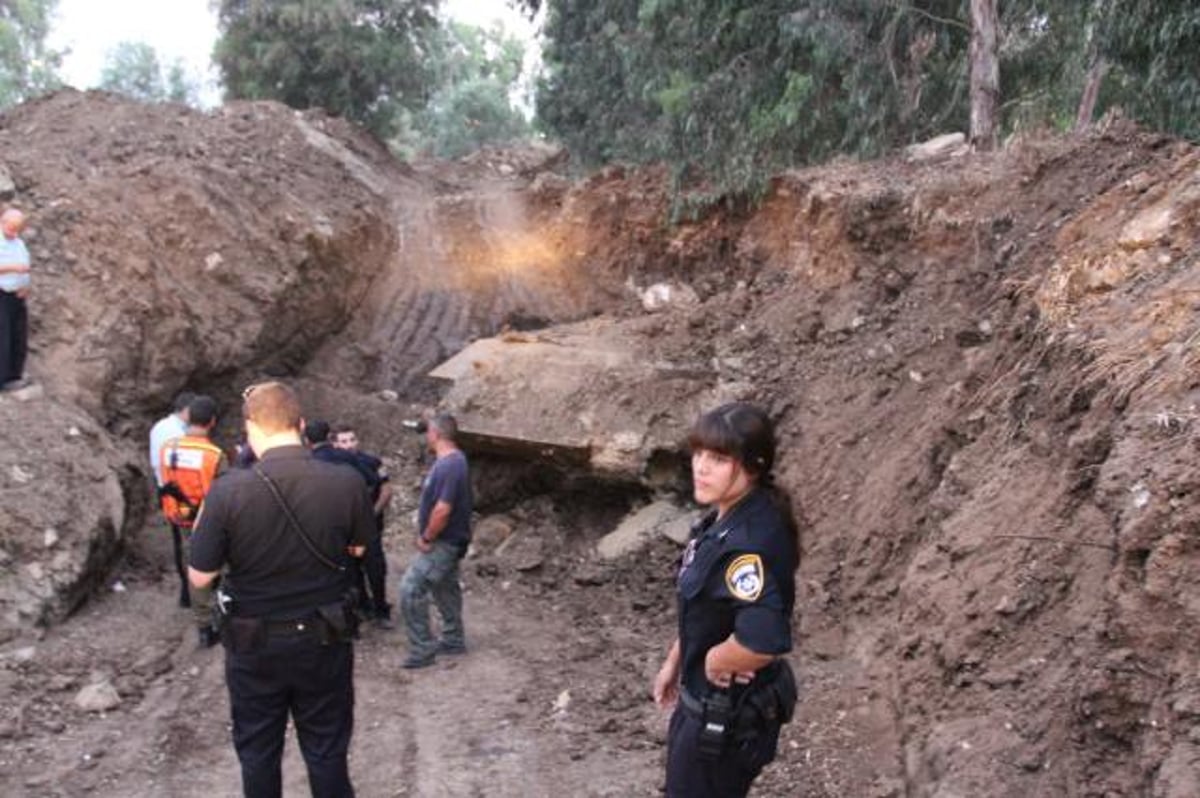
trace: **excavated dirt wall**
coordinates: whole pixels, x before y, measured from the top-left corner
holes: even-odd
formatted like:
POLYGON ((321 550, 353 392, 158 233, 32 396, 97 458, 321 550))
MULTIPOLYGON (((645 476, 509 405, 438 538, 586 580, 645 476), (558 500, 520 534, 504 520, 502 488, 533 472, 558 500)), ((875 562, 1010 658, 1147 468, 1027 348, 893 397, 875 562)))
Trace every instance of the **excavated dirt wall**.
MULTIPOLYGON (((611 168, 573 185, 552 173, 559 156, 543 152, 524 164, 497 152, 455 165, 396 166, 377 145, 337 122, 255 103, 203 114, 67 92, 0 116, 0 137, 19 205, 32 212, 35 271, 33 375, 45 386, 43 398, 0 399, 0 595, 9 631, 62 617, 98 579, 138 515, 144 428, 180 387, 214 389, 232 403, 238 384, 266 373, 293 376, 315 413, 350 420, 397 468, 397 518, 412 510, 413 439, 397 422, 441 396, 422 374, 478 336, 604 315, 575 329, 609 329, 647 370, 632 384, 600 370, 549 406, 534 381, 510 398, 551 433, 590 418, 642 419, 657 441, 631 488, 588 492, 585 472, 567 479, 501 474, 505 462, 480 459, 497 546, 470 565, 471 592, 512 635, 461 666, 499 694, 514 674, 536 672, 514 702, 477 705, 488 719, 538 731, 573 785, 620 760, 627 794, 651 794, 662 726, 644 693, 672 631, 671 578, 677 545, 664 541, 613 563, 597 564, 591 548, 627 503, 676 492, 650 457, 687 427, 696 396, 755 399, 773 411, 784 443, 779 475, 806 515, 794 660, 805 686, 800 710, 757 794, 836 796, 1195 796, 1200 766, 1196 583, 1200 521, 1195 502, 1198 206, 1196 149, 1116 125, 1079 139, 1016 142, 1002 153, 927 163, 842 163, 781 176, 755 212, 715 209, 697 222, 670 228, 664 175, 611 168), (667 282, 678 301, 648 302, 645 288, 667 282), (66 514, 62 493, 89 509, 66 514)), ((18 700, 0 714, 0 758, 43 794, 71 794, 77 783, 152 796, 127 763, 141 760, 143 744, 123 745, 108 725, 67 709, 52 684, 79 685, 102 648, 92 644, 85 662, 65 648, 48 664, 33 656, 0 672, 18 700), (74 748, 52 744, 63 730, 82 739, 103 730, 115 754, 89 774, 75 771, 74 748), (62 761, 39 765, 42 752, 62 748, 62 761)), ((219 695, 217 668, 167 709, 148 711, 186 655, 129 663, 131 644, 110 655, 120 693, 167 741, 147 743, 182 772, 228 753, 224 725, 178 731, 219 695)), ((364 674, 382 695, 404 688, 370 651, 364 674)), ((169 596, 167 569, 134 561, 132 575, 169 596)), ((386 540, 394 556, 410 530, 396 522, 386 540)), ((404 779, 405 759, 371 784, 404 779)), ((490 784, 498 795, 522 794, 517 781, 490 784)), ((410 766, 435 754, 414 739, 410 766)), ((164 610, 158 634, 179 647, 164 610)), ((553 342, 555 327, 528 333, 553 342)))
MULTIPOLYGON (((797 652, 808 687, 789 744, 804 751, 766 776, 767 794, 876 795, 1190 795, 1197 792, 1195 604, 1188 596, 1198 562, 1191 459, 1196 451, 1197 258, 1200 251, 1195 148, 1117 125, 1082 140, 1025 141, 994 157, 973 156, 935 164, 880 163, 826 167, 781 176, 762 208, 751 214, 715 212, 697 223, 666 229, 660 175, 609 170, 558 198, 559 224, 571 219, 585 257, 577 261, 641 287, 662 280, 691 288, 700 299, 647 315, 628 298, 617 323, 545 331, 536 339, 549 345, 597 329, 597 345, 624 339, 634 360, 686 371, 690 395, 756 399, 779 419, 785 453, 781 476, 807 514, 797 652)), ((448 394, 468 416, 577 439, 580 420, 621 406, 624 417, 643 417, 649 435, 679 439, 691 419, 667 377, 631 383, 599 371, 565 403, 521 403, 516 396, 557 395, 556 375, 531 380, 532 365, 512 373, 481 360, 471 389, 448 394)), ((640 568, 652 584, 671 568, 660 561, 640 568)))
POLYGON ((241 375, 293 374, 328 336, 345 325, 376 273, 385 270, 394 256, 397 236, 387 197, 353 171, 353 146, 370 147, 369 141, 338 121, 299 116, 277 104, 237 104, 205 115, 189 109, 142 105, 104 94, 66 91, 6 112, 0 119, 0 150, 16 190, 12 200, 31 220, 26 236, 33 260, 29 375, 37 384, 30 397, 1 396, 0 450, 11 466, 5 475, 0 534, 5 569, 0 634, 11 636, 24 625, 61 619, 104 579, 128 532, 142 527, 148 491, 145 432, 181 389, 222 393, 241 375))

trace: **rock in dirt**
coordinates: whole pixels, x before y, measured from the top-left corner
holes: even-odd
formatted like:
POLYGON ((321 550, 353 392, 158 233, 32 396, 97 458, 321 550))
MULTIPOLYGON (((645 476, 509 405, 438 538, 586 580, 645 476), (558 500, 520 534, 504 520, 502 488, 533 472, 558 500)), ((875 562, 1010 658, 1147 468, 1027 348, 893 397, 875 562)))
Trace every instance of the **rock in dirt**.
POLYGON ((553 336, 505 336, 478 340, 431 372, 432 377, 452 383, 443 402, 456 414, 465 443, 477 450, 517 458, 549 461, 563 467, 587 470, 607 480, 642 482, 653 472, 646 467, 658 452, 676 452, 687 428, 702 408, 713 406, 720 391, 709 369, 661 360, 649 348, 650 340, 640 329, 607 318, 556 327, 553 336))
POLYGON ((910 146, 905 151, 906 159, 912 162, 935 162, 961 156, 967 154, 970 149, 966 141, 966 137, 961 131, 938 136, 921 143, 910 146))
POLYGON ((131 455, 120 451, 100 425, 78 411, 50 398, 36 403, 0 402, 0 473, 11 479, 0 507, 0 547, 24 567, 0 572, 0 630, 15 630, 62 619, 83 600, 97 579, 96 570, 105 568, 121 547, 129 510, 125 491, 144 487, 131 455), (86 433, 76 437, 63 437, 60 430, 75 426, 86 433))
POLYGON ((636 511, 624 519, 616 529, 605 536, 597 543, 597 552, 602 559, 613 560, 642 548, 668 529, 672 529, 672 535, 677 535, 681 520, 686 525, 689 516, 686 511, 667 501, 656 501, 636 511))
POLYGON ((103 712, 111 710, 120 705, 121 699, 116 689, 108 680, 87 685, 76 694, 74 702, 79 709, 89 712, 103 712))
POLYGON ((472 537, 472 548, 477 552, 489 552, 496 551, 513 534, 514 528, 510 519, 502 516, 489 516, 475 524, 472 537))

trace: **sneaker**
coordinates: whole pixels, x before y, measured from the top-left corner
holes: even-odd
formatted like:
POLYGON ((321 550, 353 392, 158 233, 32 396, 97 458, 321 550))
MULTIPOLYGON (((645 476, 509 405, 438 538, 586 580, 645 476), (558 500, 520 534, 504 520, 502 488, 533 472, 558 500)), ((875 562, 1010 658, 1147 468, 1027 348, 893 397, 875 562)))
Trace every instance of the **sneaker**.
POLYGON ((402 668, 411 670, 425 668, 433 665, 436 661, 434 656, 422 658, 410 656, 402 663, 402 668))
POLYGON ((16 391, 27 387, 31 384, 26 378, 18 378, 4 383, 0 386, 0 390, 7 391, 16 391))
POLYGON ((214 628, 210 626, 198 627, 198 632, 199 648, 204 649, 213 647, 220 642, 220 637, 218 631, 214 628))
POLYGON ((454 656, 457 655, 462 655, 467 653, 467 647, 463 644, 450 644, 445 641, 441 641, 438 646, 437 653, 454 656))

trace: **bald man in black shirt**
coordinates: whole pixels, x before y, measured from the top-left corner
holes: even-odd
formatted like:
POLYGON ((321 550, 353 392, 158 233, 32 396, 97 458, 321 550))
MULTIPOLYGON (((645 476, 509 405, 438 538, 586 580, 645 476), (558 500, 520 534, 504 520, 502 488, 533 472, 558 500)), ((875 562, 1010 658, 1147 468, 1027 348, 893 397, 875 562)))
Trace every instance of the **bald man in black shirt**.
POLYGON ((280 382, 255 385, 245 393, 244 415, 249 444, 260 460, 253 468, 229 471, 213 483, 193 532, 189 578, 198 588, 211 584, 224 566, 223 590, 233 598, 230 616, 223 632, 235 747, 241 763, 244 794, 250 798, 278 798, 281 794, 281 759, 287 720, 291 714, 308 771, 312 795, 324 798, 351 798, 354 794, 348 774, 347 755, 353 729, 353 608, 345 603, 351 584, 351 557, 360 557, 374 530, 372 508, 364 482, 354 470, 315 460, 300 441, 300 407, 294 392, 280 382))

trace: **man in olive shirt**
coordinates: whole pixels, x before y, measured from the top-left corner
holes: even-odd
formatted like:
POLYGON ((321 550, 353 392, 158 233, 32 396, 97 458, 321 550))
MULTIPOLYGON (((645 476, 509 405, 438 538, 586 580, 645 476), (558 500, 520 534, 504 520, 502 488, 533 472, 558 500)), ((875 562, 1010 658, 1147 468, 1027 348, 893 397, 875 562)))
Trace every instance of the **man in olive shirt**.
POLYGON ((244 795, 256 798, 276 798, 281 795, 281 757, 289 712, 296 728, 313 796, 348 798, 353 795, 346 761, 353 729, 353 615, 343 603, 351 583, 350 557, 360 557, 374 531, 373 514, 365 484, 355 471, 315 460, 300 439, 301 413, 296 394, 283 383, 269 382, 247 389, 243 411, 249 444, 261 461, 252 468, 229 471, 214 481, 192 534, 190 579, 197 588, 210 585, 224 566, 223 591, 232 597, 231 616, 222 632, 235 745, 241 765, 244 795))

